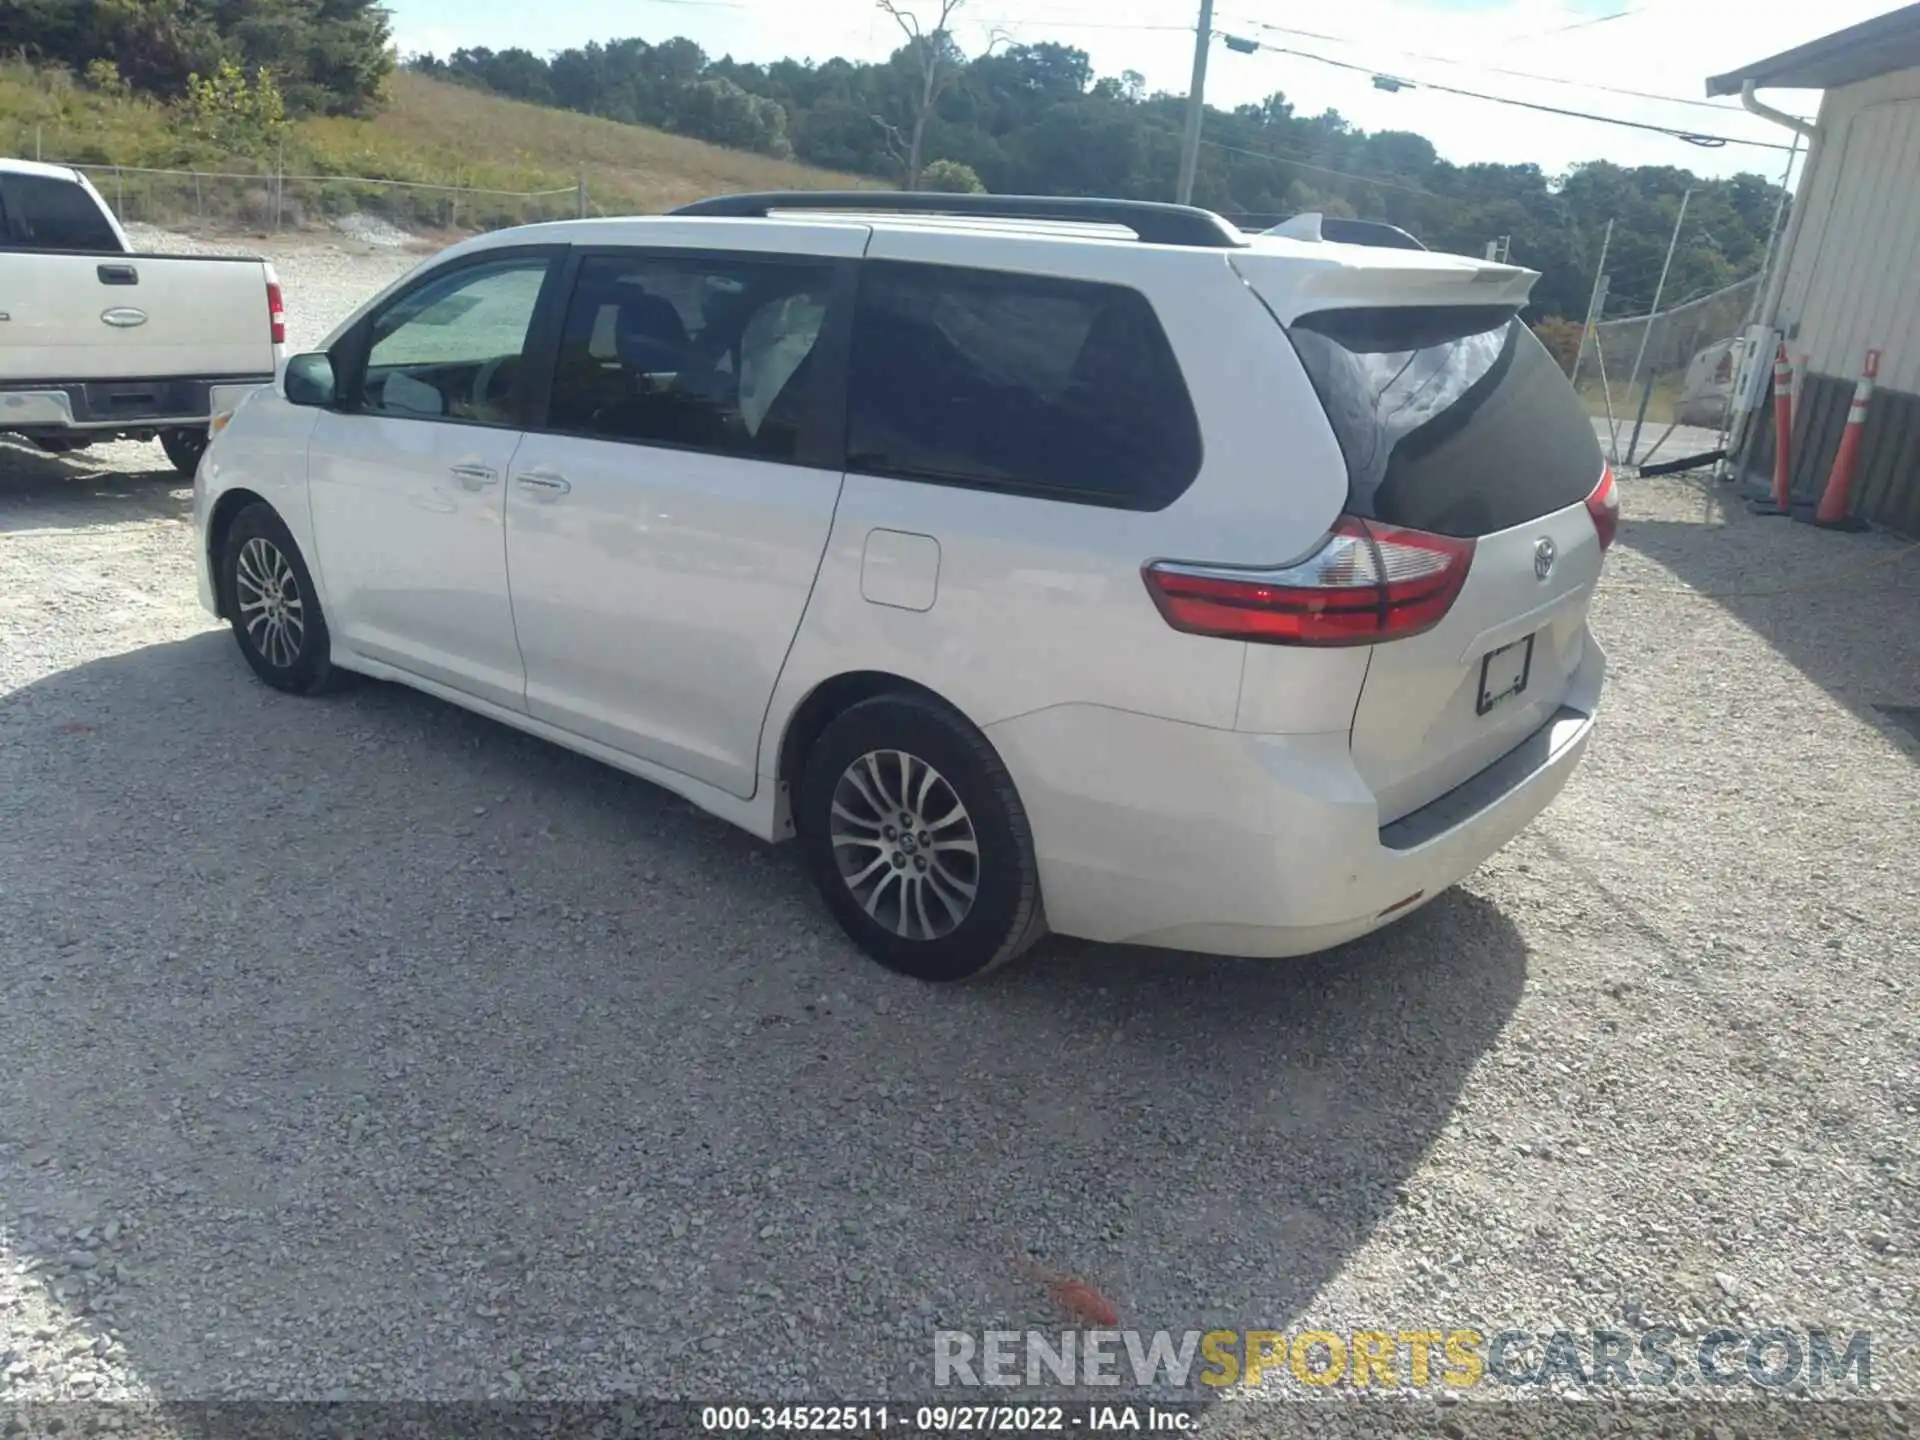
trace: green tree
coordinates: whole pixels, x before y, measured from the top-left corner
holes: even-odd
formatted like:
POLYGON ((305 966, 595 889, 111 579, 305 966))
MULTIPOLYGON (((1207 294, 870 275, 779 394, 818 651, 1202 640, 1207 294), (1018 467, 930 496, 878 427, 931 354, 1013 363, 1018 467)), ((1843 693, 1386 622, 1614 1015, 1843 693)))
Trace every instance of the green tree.
POLYGON ((285 123, 285 103, 271 71, 263 68, 250 80, 238 65, 228 61, 209 76, 189 75, 186 93, 175 107, 189 133, 230 154, 266 154, 283 131, 285 123))
POLYGON ((787 158, 793 152, 785 132, 785 113, 776 102, 750 94, 728 79, 715 78, 696 81, 679 89, 675 112, 678 129, 689 135, 734 148, 787 158))
POLYGON ((973 168, 955 161, 940 158, 927 164, 921 174, 919 188, 925 191, 947 193, 983 193, 986 188, 973 168))
POLYGON ((360 114, 374 107, 391 67, 389 13, 375 0, 0 0, 0 48, 83 73, 97 62, 109 62, 132 89, 173 101, 186 96, 190 76, 215 77, 225 65, 237 65, 251 77, 270 70, 292 114, 360 114))

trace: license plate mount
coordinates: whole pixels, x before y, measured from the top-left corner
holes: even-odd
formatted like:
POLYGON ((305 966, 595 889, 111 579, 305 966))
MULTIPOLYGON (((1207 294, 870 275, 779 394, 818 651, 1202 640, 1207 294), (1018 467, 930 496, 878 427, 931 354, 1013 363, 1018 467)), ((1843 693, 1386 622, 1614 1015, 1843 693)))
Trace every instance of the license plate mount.
POLYGON ((1504 702, 1524 692, 1530 678, 1535 636, 1530 635, 1489 652, 1482 658, 1476 704, 1476 715, 1484 716, 1504 702))

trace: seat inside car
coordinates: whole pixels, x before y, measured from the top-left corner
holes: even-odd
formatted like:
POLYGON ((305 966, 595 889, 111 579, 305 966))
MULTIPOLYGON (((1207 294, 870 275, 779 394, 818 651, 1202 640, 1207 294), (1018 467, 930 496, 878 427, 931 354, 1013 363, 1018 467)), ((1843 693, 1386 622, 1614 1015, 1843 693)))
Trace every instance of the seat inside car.
POLYGON ((691 340, 677 309, 665 298, 644 292, 632 295, 630 287, 624 287, 628 292, 621 296, 616 324, 617 345, 620 359, 627 368, 642 373, 677 372, 684 362, 691 340))

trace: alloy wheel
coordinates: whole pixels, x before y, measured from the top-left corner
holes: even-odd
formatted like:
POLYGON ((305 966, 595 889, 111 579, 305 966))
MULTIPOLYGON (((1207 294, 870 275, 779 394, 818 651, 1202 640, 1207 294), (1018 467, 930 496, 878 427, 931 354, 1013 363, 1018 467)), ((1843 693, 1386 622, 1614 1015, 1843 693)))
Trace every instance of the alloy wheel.
POLYGON ((275 668, 285 669, 294 665, 302 652, 306 631, 304 606, 295 570, 280 549, 263 536, 250 537, 240 551, 235 568, 235 599, 247 636, 258 654, 275 668))
POLYGON ((952 785, 926 761, 900 750, 875 750, 860 756, 843 771, 833 794, 829 838, 840 875, 868 916, 897 935, 909 940, 936 940, 952 933, 972 911, 981 877, 978 838, 971 816, 952 785))

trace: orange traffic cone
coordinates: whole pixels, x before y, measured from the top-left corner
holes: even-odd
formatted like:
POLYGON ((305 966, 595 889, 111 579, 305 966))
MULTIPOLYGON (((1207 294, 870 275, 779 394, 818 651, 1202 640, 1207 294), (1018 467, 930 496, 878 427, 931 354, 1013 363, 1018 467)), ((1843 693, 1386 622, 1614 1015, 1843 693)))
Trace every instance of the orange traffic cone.
POLYGON ((1773 407, 1776 435, 1773 489, 1770 498, 1750 501, 1748 507, 1752 514, 1767 516, 1785 516, 1790 514, 1789 479, 1790 475, 1789 454, 1793 420, 1793 398, 1792 371, 1785 346, 1782 342, 1777 348, 1774 370, 1773 407))
POLYGON ((1859 468, 1864 428, 1880 360, 1880 350, 1868 350, 1862 377, 1857 382, 1848 417, 1825 490, 1812 518, 1814 524, 1822 528, 1853 532, 1868 529, 1865 522, 1851 515, 1849 507, 1852 486, 1859 468))

